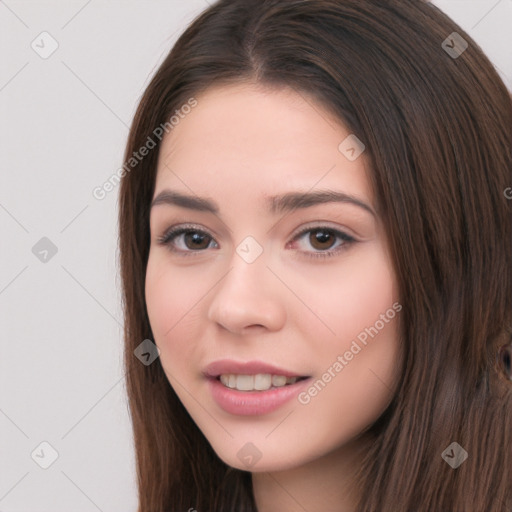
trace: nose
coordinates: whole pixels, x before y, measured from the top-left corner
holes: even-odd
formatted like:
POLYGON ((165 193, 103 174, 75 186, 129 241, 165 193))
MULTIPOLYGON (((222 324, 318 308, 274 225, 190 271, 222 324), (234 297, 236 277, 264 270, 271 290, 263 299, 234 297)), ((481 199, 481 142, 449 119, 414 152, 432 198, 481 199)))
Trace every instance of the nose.
POLYGON ((280 330, 286 321, 286 312, 283 302, 283 285, 266 265, 266 260, 263 254, 250 264, 243 260, 235 251, 228 271, 213 290, 213 296, 208 311, 208 319, 214 322, 233 333, 241 334, 249 330, 258 329, 266 329, 272 331, 280 330))

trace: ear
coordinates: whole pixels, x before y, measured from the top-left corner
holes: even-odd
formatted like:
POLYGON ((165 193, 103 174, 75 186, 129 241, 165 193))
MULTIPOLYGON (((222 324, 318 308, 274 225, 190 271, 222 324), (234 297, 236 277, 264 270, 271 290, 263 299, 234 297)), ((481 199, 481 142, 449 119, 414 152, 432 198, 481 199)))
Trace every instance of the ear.
POLYGON ((505 376, 508 380, 512 381, 512 337, 508 344, 504 345, 499 349, 498 354, 498 364, 501 370, 505 376))

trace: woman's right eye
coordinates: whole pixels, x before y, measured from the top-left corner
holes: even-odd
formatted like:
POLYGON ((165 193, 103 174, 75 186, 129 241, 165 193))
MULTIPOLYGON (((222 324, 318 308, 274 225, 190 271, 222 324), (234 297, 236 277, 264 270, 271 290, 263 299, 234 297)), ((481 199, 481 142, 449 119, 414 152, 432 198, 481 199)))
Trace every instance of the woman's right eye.
POLYGON ((192 226, 181 226, 176 228, 172 228, 166 231, 163 236, 159 237, 157 240, 159 244, 167 246, 172 252, 179 253, 186 256, 200 252, 205 249, 208 249, 213 238, 207 233, 192 226))

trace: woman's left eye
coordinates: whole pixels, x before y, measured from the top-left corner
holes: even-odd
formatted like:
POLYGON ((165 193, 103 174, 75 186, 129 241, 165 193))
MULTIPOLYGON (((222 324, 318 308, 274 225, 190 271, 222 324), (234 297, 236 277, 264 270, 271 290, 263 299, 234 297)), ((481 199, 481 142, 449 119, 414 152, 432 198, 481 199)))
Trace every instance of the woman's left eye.
MULTIPOLYGON (((323 226, 316 227, 308 227, 293 237, 292 243, 306 238, 310 245, 315 251, 298 251, 309 257, 316 258, 320 257, 323 258, 333 256, 339 253, 356 241, 353 237, 339 230, 323 226), (337 238, 340 241, 334 250, 332 247, 337 238)), ((163 236, 157 239, 158 243, 167 246, 173 253, 180 253, 184 256, 189 256, 209 248, 213 242, 218 248, 218 245, 208 233, 193 226, 177 226, 166 231, 163 236)))
POLYGON ((339 230, 323 226, 306 228, 294 237, 293 241, 305 238, 314 249, 320 250, 320 252, 311 252, 305 251, 306 255, 314 258, 335 256, 356 241, 353 237, 339 230), (340 242, 335 249, 332 249, 333 245, 332 245, 336 238, 340 240, 340 242))

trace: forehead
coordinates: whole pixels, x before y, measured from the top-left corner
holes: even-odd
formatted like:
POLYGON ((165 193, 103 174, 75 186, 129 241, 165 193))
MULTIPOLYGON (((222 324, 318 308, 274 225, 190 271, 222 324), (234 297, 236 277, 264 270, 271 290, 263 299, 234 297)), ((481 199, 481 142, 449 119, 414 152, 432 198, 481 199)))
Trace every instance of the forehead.
POLYGON ((159 155, 155 194, 168 187, 202 195, 209 195, 225 191, 252 192, 261 196, 281 191, 335 188, 370 199, 371 193, 367 177, 367 163, 364 153, 356 160, 350 161, 340 149, 340 144, 351 135, 343 123, 310 98, 292 89, 268 89, 252 84, 239 84, 209 89, 195 97, 197 105, 186 114, 163 139, 159 155))

